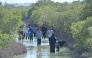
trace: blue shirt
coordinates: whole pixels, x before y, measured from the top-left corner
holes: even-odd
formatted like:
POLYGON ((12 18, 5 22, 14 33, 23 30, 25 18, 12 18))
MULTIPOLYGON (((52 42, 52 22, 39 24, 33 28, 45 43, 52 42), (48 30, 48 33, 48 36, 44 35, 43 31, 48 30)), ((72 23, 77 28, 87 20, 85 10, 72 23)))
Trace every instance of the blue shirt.
POLYGON ((28 32, 29 36, 32 36, 34 32, 32 29, 29 29, 28 32))

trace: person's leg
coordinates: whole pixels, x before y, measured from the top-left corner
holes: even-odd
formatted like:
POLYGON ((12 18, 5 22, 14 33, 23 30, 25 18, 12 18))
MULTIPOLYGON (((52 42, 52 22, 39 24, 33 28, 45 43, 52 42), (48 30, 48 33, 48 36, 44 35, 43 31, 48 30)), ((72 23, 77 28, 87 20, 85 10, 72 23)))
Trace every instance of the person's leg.
POLYGON ((38 45, 40 45, 40 39, 38 39, 38 45))
POLYGON ((55 43, 54 42, 50 43, 52 44, 51 47, 51 52, 54 53, 55 53, 55 43))
POLYGON ((37 39, 37 45, 40 45, 41 43, 41 39, 37 39))
POLYGON ((32 40, 32 36, 30 36, 30 42, 32 40))
POLYGON ((26 40, 28 38, 29 40, 30 37, 28 33, 26 33, 26 40))
POLYGON ((25 33, 23 33, 24 39, 25 37, 25 33))
POLYGON ((39 45, 41 45, 41 39, 39 39, 39 45))
POLYGON ((27 40, 27 34, 26 32, 25 37, 27 40))
POLYGON ((44 40, 46 37, 46 31, 44 34, 44 40))
POLYGON ((43 31, 42 33, 42 40, 44 38, 43 31))
POLYGON ((18 40, 21 40, 21 36, 20 37, 19 35, 18 40))
POLYGON ((55 53, 55 50, 53 45, 50 46, 50 51, 51 53, 55 53))
POLYGON ((53 53, 55 53, 55 44, 53 44, 53 53))
POLYGON ((51 40, 52 38, 50 40, 50 53, 53 53, 53 41, 51 40))
POLYGON ((34 37, 36 37, 36 32, 34 32, 34 37))
POLYGON ((31 38, 33 42, 33 34, 31 37, 31 38))
POLYGON ((59 46, 56 46, 57 50, 55 51, 59 51, 59 46))
POLYGON ((52 48, 50 44, 50 53, 52 53, 52 48))
POLYGON ((45 39, 45 33, 43 33, 43 39, 45 39))
POLYGON ((49 43, 50 49, 50 53, 52 53, 52 46, 50 41, 50 37, 49 39, 49 43))
POLYGON ((30 37, 31 38, 29 34, 28 33, 27 37, 30 41, 30 37))
POLYGON ((48 38, 49 40, 49 46, 50 44, 50 38, 48 38))
POLYGON ((39 39, 37 37, 37 45, 39 45, 39 39))

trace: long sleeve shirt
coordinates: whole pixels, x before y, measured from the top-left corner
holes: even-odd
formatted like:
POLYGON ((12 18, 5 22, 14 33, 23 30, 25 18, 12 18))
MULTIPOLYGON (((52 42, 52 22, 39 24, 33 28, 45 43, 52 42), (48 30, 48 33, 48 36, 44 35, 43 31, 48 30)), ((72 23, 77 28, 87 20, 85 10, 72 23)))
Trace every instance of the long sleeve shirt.
POLYGON ((41 39, 42 35, 42 32, 41 31, 37 31, 36 34, 37 39, 41 39))
POLYGON ((54 32, 53 30, 48 30, 47 33, 48 37, 51 37, 54 32))

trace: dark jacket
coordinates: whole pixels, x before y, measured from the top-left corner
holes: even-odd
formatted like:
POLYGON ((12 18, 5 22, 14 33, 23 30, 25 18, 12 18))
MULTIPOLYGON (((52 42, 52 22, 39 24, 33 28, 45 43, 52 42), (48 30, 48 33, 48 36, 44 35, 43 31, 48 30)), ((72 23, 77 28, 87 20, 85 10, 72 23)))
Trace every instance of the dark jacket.
POLYGON ((50 40, 52 43, 56 43, 56 40, 54 32, 50 38, 50 40))
POLYGON ((29 29, 28 32, 29 36, 32 36, 34 32, 32 29, 29 29))

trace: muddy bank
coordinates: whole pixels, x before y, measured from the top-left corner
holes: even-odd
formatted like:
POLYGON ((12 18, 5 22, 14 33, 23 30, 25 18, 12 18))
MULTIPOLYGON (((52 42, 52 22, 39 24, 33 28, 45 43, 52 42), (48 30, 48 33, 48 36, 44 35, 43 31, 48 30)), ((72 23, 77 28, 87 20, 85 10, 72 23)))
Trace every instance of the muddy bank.
POLYGON ((16 42, 9 44, 8 47, 0 50, 0 58, 13 58, 15 56, 20 55, 27 52, 26 47, 21 43, 17 43, 16 42))

